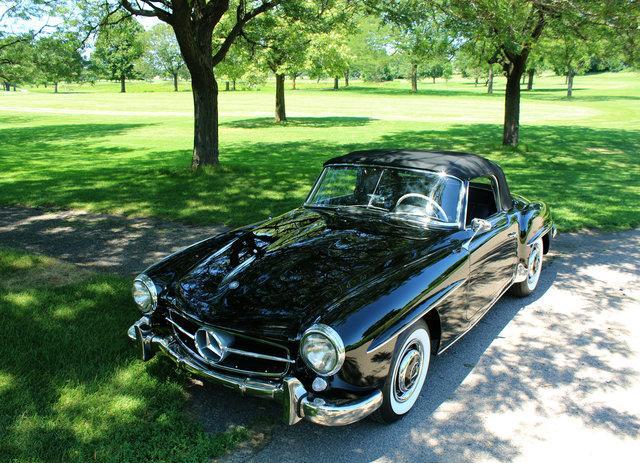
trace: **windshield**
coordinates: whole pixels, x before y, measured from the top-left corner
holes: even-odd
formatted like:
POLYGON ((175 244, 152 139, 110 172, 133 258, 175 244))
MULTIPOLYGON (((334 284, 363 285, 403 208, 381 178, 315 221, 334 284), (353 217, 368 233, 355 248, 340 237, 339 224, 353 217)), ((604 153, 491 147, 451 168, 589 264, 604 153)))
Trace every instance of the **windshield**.
POLYGON ((359 166, 330 166, 325 168, 306 202, 306 206, 329 208, 364 208, 380 212, 398 219, 424 223, 432 222, 439 225, 456 226, 460 224, 461 211, 459 206, 463 191, 463 184, 461 180, 441 173, 381 167, 359 166))

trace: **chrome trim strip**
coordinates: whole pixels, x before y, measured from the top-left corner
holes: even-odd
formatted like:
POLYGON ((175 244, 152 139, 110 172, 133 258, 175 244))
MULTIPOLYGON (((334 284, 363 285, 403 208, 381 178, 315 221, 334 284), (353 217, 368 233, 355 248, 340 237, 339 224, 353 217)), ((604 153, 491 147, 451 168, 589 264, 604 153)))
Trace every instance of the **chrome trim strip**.
POLYGON ((183 328, 176 322, 171 319, 170 317, 166 317, 166 320, 169 322, 181 332, 193 340, 195 339, 195 336, 187 331, 183 328))
MULTIPOLYGON (((423 317, 430 311, 436 308, 441 303, 448 298, 448 296, 461 287, 468 279, 464 278, 453 283, 449 287, 450 289, 446 292, 436 301, 431 304, 423 311, 417 314, 395 333, 390 336, 389 338, 373 348, 369 348, 367 351, 368 354, 372 353, 379 349, 397 337, 416 322, 423 317)), ((375 341, 375 338, 372 342, 372 345, 375 341)))
POLYGON ((476 326, 476 325, 497 302, 511 286, 513 283, 513 278, 503 289, 496 298, 485 307, 481 312, 482 312, 474 322, 461 334, 452 341, 445 347, 441 349, 437 352, 437 356, 438 355, 442 354, 472 329, 476 326))
POLYGON ((295 361, 290 359, 263 354, 246 351, 227 347, 228 348, 223 349, 227 352, 234 354, 256 358, 275 361, 279 362, 295 364, 295 361))
POLYGON ((545 235, 550 231, 550 227, 548 226, 542 226, 538 231, 533 237, 528 240, 526 244, 527 246, 531 246, 538 238, 540 238, 545 235))

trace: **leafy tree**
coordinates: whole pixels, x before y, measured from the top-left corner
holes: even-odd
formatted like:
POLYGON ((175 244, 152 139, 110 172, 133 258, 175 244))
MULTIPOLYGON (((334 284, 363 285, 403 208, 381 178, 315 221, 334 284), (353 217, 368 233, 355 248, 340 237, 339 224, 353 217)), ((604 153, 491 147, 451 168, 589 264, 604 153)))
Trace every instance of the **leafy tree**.
POLYGON ((413 93, 418 91, 419 64, 424 63, 433 66, 444 63, 451 51, 452 38, 445 27, 444 17, 439 9, 430 7, 420 0, 398 0, 393 2, 382 2, 377 6, 377 10, 384 21, 392 27, 393 34, 392 45, 409 64, 409 76, 413 93))
POLYGON ((42 36, 36 41, 34 49, 34 63, 40 80, 49 83, 53 83, 54 89, 54 93, 58 93, 58 83, 63 80, 68 82, 80 80, 83 72, 84 61, 79 50, 82 48, 82 43, 77 37, 70 33, 63 33, 59 32, 46 36, 42 36))
POLYGON ((154 26, 145 33, 145 38, 144 42, 146 51, 143 60, 152 71, 157 75, 170 77, 173 79, 174 91, 178 92, 178 77, 184 73, 185 67, 177 41, 173 32, 170 26, 161 23, 154 26))
POLYGON ((254 48, 260 60, 276 76, 276 89, 275 122, 280 123, 286 121, 285 97, 285 75, 299 75, 306 62, 307 54, 311 43, 319 34, 326 33, 342 22, 349 9, 345 7, 341 0, 301 0, 291 4, 281 5, 266 13, 247 28, 244 37, 254 48))
MULTIPOLYGON (((305 20, 306 14, 300 9, 277 8, 266 13, 252 24, 244 36, 252 44, 260 62, 264 64, 275 76, 276 80, 275 113, 275 123, 281 123, 286 121, 285 78, 290 71, 299 69, 305 61, 308 46, 311 40, 310 35, 311 24, 305 20)), ((308 3, 300 6, 309 7, 308 3)))
POLYGON ((33 48, 31 42, 27 41, 32 37, 25 34, 16 36, 9 35, 0 40, 0 47, 5 44, 11 44, 0 49, 0 77, 5 91, 10 91, 12 85, 15 91, 17 85, 32 80, 35 73, 35 69, 33 65, 33 48), (29 38, 24 40, 25 35, 29 38))
MULTIPOLYGON (((244 32, 246 25, 260 15, 278 5, 296 2, 294 0, 143 0, 120 0, 116 3, 134 15, 157 18, 172 27, 191 78, 191 84, 194 101, 194 145, 192 159, 192 168, 197 169, 203 166, 219 164, 218 103, 218 85, 214 72, 215 68, 222 62, 231 46, 244 32), (218 40, 214 40, 214 31, 218 31, 222 28, 226 28, 225 35, 217 34, 218 40)), ((93 0, 100 3, 106 0, 93 0)))
POLYGON ((505 95, 505 111, 503 133, 503 145, 516 146, 519 142, 520 98, 520 80, 527 67, 527 62, 533 46, 540 40, 551 21, 577 31, 586 24, 599 21, 603 10, 602 6, 607 0, 575 0, 569 1, 543 0, 442 0, 437 5, 448 13, 450 27, 458 31, 460 38, 468 40, 488 39, 495 50, 490 61, 500 65, 507 80, 505 95))
POLYGON ((120 89, 122 93, 126 92, 126 79, 134 77, 134 70, 136 61, 141 58, 144 50, 143 29, 141 25, 131 17, 119 12, 114 18, 114 22, 100 27, 92 58, 98 71, 108 78, 120 81, 120 89))
POLYGON ((358 19, 352 33, 348 35, 347 40, 348 53, 351 57, 350 62, 350 72, 355 75, 366 81, 384 81, 393 79, 393 73, 391 69, 391 58, 388 52, 387 47, 391 33, 388 26, 384 25, 377 16, 371 15, 365 15, 358 19))
POLYGON ((315 35, 312 40, 308 59, 308 66, 310 75, 314 76, 328 75, 334 78, 334 90, 338 90, 340 77, 344 75, 348 72, 350 64, 350 58, 349 49, 344 39, 344 36, 338 32, 334 31, 328 33, 315 35))
POLYGON ((548 64, 557 74, 566 76, 567 82, 567 98, 571 98, 573 93, 573 84, 575 75, 587 70, 591 63, 591 55, 589 47, 587 44, 573 37, 565 36, 555 39, 546 40, 541 43, 541 47, 544 51, 545 60, 548 64))

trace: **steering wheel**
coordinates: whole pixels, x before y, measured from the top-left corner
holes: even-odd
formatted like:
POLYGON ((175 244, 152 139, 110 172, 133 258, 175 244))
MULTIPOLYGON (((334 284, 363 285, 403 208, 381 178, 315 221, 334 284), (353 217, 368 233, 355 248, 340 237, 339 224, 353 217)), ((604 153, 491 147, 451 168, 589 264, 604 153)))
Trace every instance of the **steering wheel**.
POLYGON ((395 206, 396 209, 405 199, 414 197, 422 199, 428 203, 425 207, 427 214, 431 212, 435 212, 437 218, 447 223, 448 218, 445 212, 439 204, 434 200, 422 194, 418 193, 408 193, 400 197, 395 206), (434 207, 429 211, 429 205, 434 207))

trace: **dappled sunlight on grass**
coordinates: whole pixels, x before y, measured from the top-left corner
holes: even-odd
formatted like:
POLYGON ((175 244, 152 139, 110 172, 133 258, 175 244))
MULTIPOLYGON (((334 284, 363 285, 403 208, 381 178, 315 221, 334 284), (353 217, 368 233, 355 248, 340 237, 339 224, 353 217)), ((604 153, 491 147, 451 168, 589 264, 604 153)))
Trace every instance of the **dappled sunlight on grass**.
POLYGON ((129 282, 124 279, 85 273, 85 279, 54 286, 37 282, 37 273, 60 264, 52 259, 0 249, 0 309, 4 320, 0 327, 0 356, 3 360, 0 374, 0 455, 14 461, 89 461, 205 460, 219 454, 246 436, 246 430, 238 429, 219 436, 207 436, 183 409, 186 393, 183 384, 184 378, 159 359, 146 364, 134 359, 135 351, 126 338, 126 329, 137 314, 130 300, 129 282), (20 277, 29 273, 28 278, 7 281, 6 276, 20 277))

